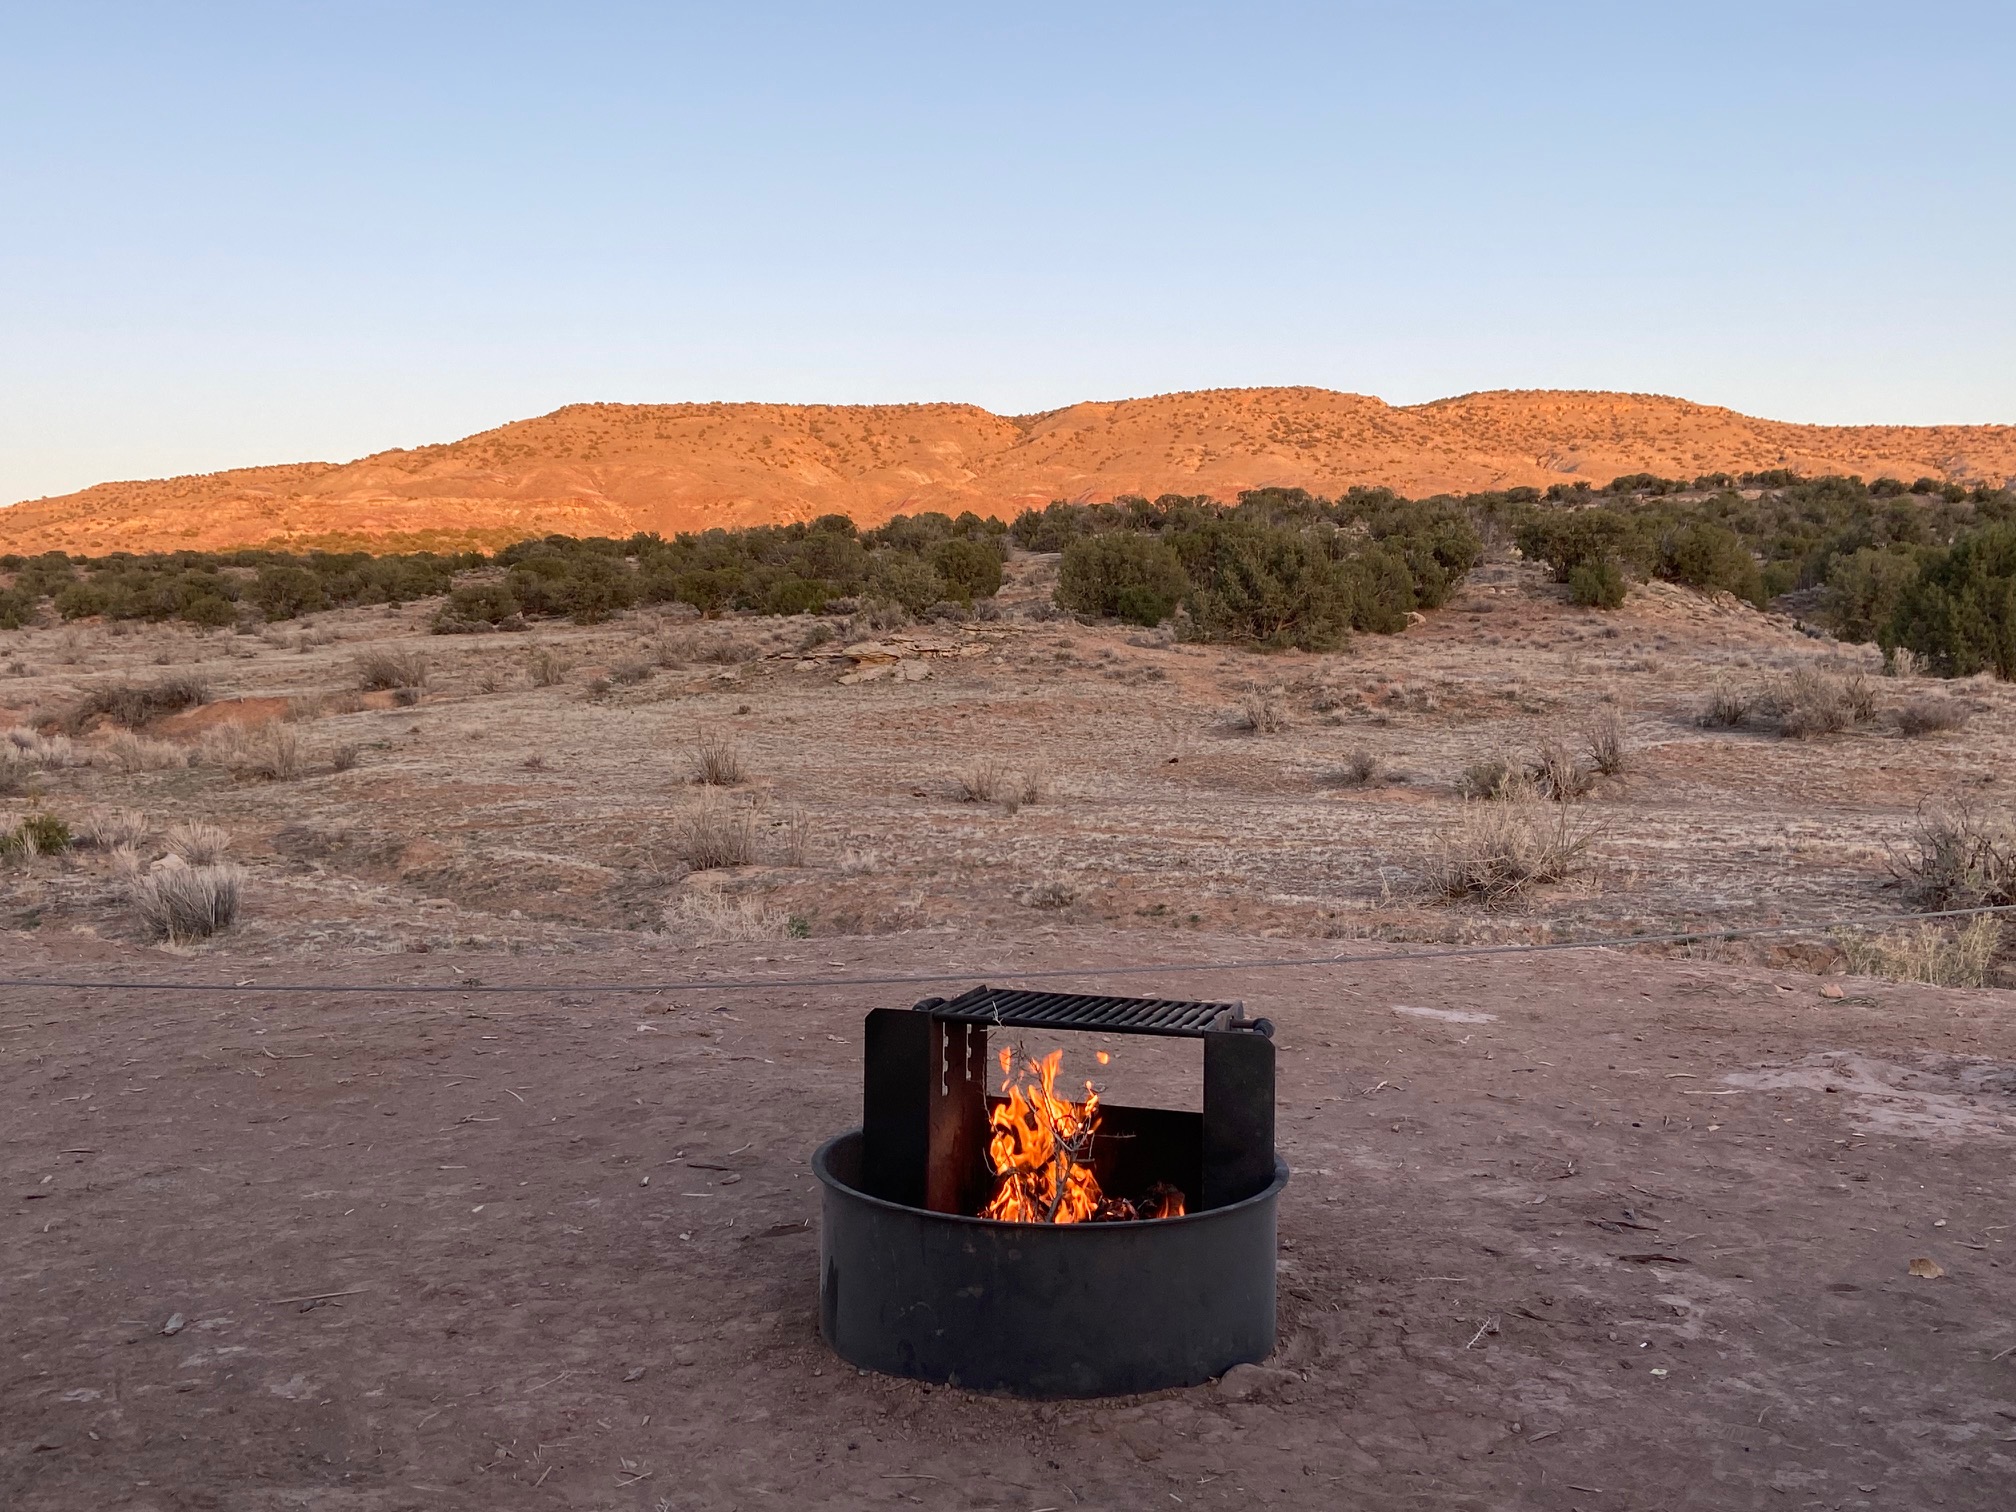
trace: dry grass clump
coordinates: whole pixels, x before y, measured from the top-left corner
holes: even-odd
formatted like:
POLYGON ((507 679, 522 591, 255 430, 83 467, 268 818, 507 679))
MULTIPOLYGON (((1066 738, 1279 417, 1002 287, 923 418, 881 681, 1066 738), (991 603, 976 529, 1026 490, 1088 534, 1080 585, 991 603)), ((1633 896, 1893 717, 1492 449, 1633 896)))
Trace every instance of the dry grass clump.
POLYGON ((751 808, 729 802, 709 789, 694 803, 673 817, 670 836, 676 853, 692 870, 707 870, 753 864, 756 856, 755 814, 751 808))
POLYGON ((1933 734, 1964 729, 1970 721, 1972 712, 1968 706, 1956 700, 1936 694, 1921 694, 1910 699, 1894 712, 1900 732, 1905 736, 1915 738, 1933 734))
POLYGON ((1805 739, 1850 731, 1874 718, 1879 709, 1875 685, 1860 668, 1843 674, 1804 666, 1750 690, 1739 690, 1726 683, 1717 685, 1696 721, 1705 728, 1764 728, 1790 739, 1805 739))
POLYGON ((2016 905, 2016 815, 1987 813, 1965 803, 1931 807, 1921 812, 1904 849, 1891 856, 1891 869, 1913 907, 1929 911, 2016 905))
POLYGON ((1027 907, 1044 910, 1065 908, 1077 900, 1077 890, 1069 881, 1060 877, 1052 877, 1037 881, 1017 895, 1017 901, 1027 907))
POLYGON ((170 742, 157 740, 127 731, 119 731, 103 749, 103 758, 119 770, 128 773, 179 768, 192 764, 193 750, 170 742))
POLYGON ((1628 772, 1633 761, 1622 720, 1614 711, 1604 711, 1584 730, 1584 741, 1594 770, 1603 776, 1618 777, 1628 772))
POLYGON ((132 731, 152 720, 209 702, 212 694, 208 682, 193 673, 173 674, 149 684, 122 682, 100 684, 85 690, 59 718, 65 731, 76 734, 101 715, 132 731))
POLYGON ((955 774, 953 781, 955 797, 962 802, 982 803, 995 801, 1004 789, 1007 777, 1006 769, 999 763, 988 758, 972 762, 955 774))
POLYGON ((428 679, 428 660, 417 651, 381 648, 359 653, 354 662, 359 687, 364 692, 426 688, 428 679))
POLYGON ((25 726, 16 726, 6 732, 4 748, 0 748, 0 760, 11 760, 28 767, 50 769, 84 765, 88 759, 67 735, 59 734, 46 735, 25 726))
POLYGON ((543 688, 564 684, 573 666, 572 660, 549 648, 539 647, 531 653, 527 665, 529 678, 533 686, 543 688))
POLYGON ((1503 756, 1493 756, 1470 764, 1457 779, 1456 786, 1459 795, 1470 800, 1483 801, 1507 799, 1518 796, 1525 790, 1524 775, 1517 765, 1503 756))
POLYGON ((1352 752, 1340 767, 1330 770, 1322 780, 1327 786, 1360 788, 1373 785, 1380 781, 1384 774, 1382 757, 1361 748, 1352 752))
POLYGON ((86 815, 77 826, 77 839, 87 846, 108 852, 125 849, 135 849, 143 843, 150 831, 150 821, 144 812, 129 808, 98 809, 86 815))
POLYGON ((953 795, 960 802, 997 803, 1013 814, 1022 806, 1040 803, 1048 798, 1051 788, 1047 772, 1040 768, 1014 769, 992 759, 980 759, 962 768, 953 778, 953 795))
POLYGON ((712 787, 728 787, 740 785, 747 780, 748 773, 743 761, 739 744, 731 735, 718 731, 703 731, 689 750, 693 782, 712 787))
POLYGON ((168 853, 191 866, 215 865, 221 861, 230 843, 229 833, 217 826, 198 821, 174 824, 167 832, 164 838, 168 853))
POLYGON ((45 813, 32 813, 21 820, 11 829, 0 833, 0 856, 15 855, 27 859, 60 853, 71 846, 74 837, 68 823, 56 815, 45 813))
POLYGON ((283 723, 268 723, 249 729, 235 725, 216 728, 206 734, 201 749, 204 758, 231 771, 233 775, 246 780, 291 781, 300 778, 306 770, 298 735, 283 723))
POLYGON ((1597 826, 1577 823, 1568 809, 1530 801, 1468 803, 1455 823, 1432 843, 1423 867, 1431 894, 1447 901, 1472 900, 1494 906, 1508 902, 1533 886, 1563 881, 1582 867, 1599 832, 1597 826))
POLYGON ((806 865, 812 849, 812 827, 810 817, 802 808, 793 807, 784 811, 773 825, 774 854, 777 864, 795 868, 806 865))
POLYGON ((171 854, 131 884, 129 896, 151 936, 177 944, 207 938, 230 926, 237 919, 246 876, 240 866, 220 864, 192 865, 171 854))
POLYGON ((757 893, 731 893, 714 881, 686 886, 668 905, 663 916, 667 927, 694 936, 697 943, 743 942, 783 938, 791 922, 783 912, 772 907, 757 893))
POLYGON ((1697 717, 1696 723, 1704 728, 1742 728, 1747 726, 1754 712, 1756 700, 1753 694, 1726 682, 1717 682, 1697 717))
POLYGON ((1255 689, 1249 692, 1243 699, 1232 720, 1234 727, 1251 733, 1271 735, 1286 732, 1290 727, 1286 712, 1269 692, 1255 689))
POLYGON ((1563 741, 1553 740, 1542 745, 1526 774, 1531 787, 1539 795, 1561 803, 1571 802, 1586 796, 1594 785, 1595 767, 1583 765, 1563 741))
POLYGON ((1870 937, 1843 931, 1835 938, 1850 974, 1948 987, 1978 987, 1986 985, 2005 933, 2001 918, 1981 915, 1957 929, 1926 923, 1870 937))

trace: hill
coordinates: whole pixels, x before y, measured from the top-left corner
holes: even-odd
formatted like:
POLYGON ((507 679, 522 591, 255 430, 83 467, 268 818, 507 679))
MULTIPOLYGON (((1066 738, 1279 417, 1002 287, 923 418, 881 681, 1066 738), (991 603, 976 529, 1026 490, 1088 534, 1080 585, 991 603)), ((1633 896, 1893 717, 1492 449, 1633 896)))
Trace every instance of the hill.
POLYGON ((1668 397, 1595 392, 1501 390, 1407 406, 1312 387, 1200 391, 1076 406, 1012 418, 966 404, 855 406, 745 404, 577 405, 441 445, 379 453, 347 464, 306 463, 152 481, 113 482, 0 510, 0 551, 110 552, 257 545, 495 545, 547 532, 616 536, 793 521, 842 512, 867 525, 926 509, 1007 516, 1050 501, 1175 492, 1228 498, 1252 487, 1383 485, 1413 495, 1585 480, 1597 485, 1634 471, 1679 477, 1768 469, 2001 483, 2016 477, 2016 426, 1817 426, 1774 422, 1668 397))

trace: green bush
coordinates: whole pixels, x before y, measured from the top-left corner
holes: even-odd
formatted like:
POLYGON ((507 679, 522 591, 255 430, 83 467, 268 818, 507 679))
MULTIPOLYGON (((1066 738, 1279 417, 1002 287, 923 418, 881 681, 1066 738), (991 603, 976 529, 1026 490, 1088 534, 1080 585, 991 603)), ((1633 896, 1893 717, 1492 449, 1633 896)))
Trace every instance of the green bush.
POLYGON ((952 538, 938 542, 929 548, 925 559, 943 582, 946 598, 968 605, 975 599, 995 596, 1002 584, 1002 561, 1000 551, 992 542, 965 538, 952 538))
POLYGON ((1988 670, 2004 680, 2016 680, 2016 524, 1996 524, 1958 538, 1949 549, 1927 554, 1917 580, 1906 589, 1881 641, 1887 653, 1903 646, 1925 657, 1932 670, 1946 676, 1966 676, 1988 670))
POLYGON ((1663 579, 1705 592, 1724 591, 1753 603, 1762 603, 1763 583, 1757 561, 1741 538, 1731 529, 1705 520, 1695 519, 1674 524, 1660 536, 1657 575, 1663 579))
POLYGON ((1916 552, 1905 550, 1866 547, 1847 555, 1834 557, 1828 569, 1821 611, 1840 638, 1858 642, 1872 641, 1892 623, 1907 591, 1916 582, 1920 569, 1916 552))
POLYGON ((1628 585, 1624 574, 1614 561, 1601 559, 1580 562, 1570 572, 1568 582, 1571 601, 1579 605, 1609 610, 1621 607, 1627 597, 1628 585))
POLYGON ((912 615, 920 614, 931 605, 947 597, 947 585, 932 566, 917 557, 888 553, 878 556, 870 570, 867 587, 870 594, 900 604, 912 615))
POLYGON ((1175 611, 1189 585, 1180 560, 1167 544, 1151 536, 1127 533, 1081 536, 1065 546, 1055 598, 1059 605, 1078 613, 1150 626, 1158 624, 1175 611))
POLYGON ((16 853, 31 856, 61 853, 72 844, 72 832, 67 822, 57 816, 46 813, 35 813, 26 817, 12 830, 0 835, 0 854, 16 853))
POLYGON ((1255 644, 1263 647, 1332 650, 1344 643, 1353 613, 1352 585, 1342 567, 1309 532, 1234 518, 1211 521, 1196 530, 1181 532, 1173 543, 1192 585, 1186 601, 1195 628, 1202 638, 1255 644))
POLYGON ((516 619, 521 614, 521 604, 505 583, 495 581, 467 585, 454 589, 434 617, 433 627, 438 633, 473 629, 479 626, 497 626, 516 619))

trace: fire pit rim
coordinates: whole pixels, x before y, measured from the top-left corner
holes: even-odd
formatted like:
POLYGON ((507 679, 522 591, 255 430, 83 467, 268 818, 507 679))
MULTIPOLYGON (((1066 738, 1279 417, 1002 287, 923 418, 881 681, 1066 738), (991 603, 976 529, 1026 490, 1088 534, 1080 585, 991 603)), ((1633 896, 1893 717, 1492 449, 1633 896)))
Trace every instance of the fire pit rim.
POLYGON ((902 1213, 922 1214, 934 1220, 979 1226, 988 1230, 1028 1230, 1054 1234, 1069 1230, 1107 1231, 1154 1228, 1159 1230, 1237 1213, 1251 1205, 1274 1200, 1286 1186, 1292 1173, 1285 1160, 1276 1152, 1272 1179, 1262 1189, 1235 1202, 1171 1217, 1062 1224, 996 1219, 919 1207, 882 1198, 842 1180, 830 1167, 830 1153, 847 1139, 859 1139, 864 1131, 858 1126, 828 1138, 813 1152, 813 1172, 822 1185, 843 1192, 855 1200, 902 1213))

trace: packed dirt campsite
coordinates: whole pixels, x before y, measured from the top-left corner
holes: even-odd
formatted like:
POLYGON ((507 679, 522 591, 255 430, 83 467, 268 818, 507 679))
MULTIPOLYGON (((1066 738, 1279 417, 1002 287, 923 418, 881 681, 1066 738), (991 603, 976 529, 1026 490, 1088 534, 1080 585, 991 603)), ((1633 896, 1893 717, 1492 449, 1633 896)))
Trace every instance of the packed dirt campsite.
POLYGON ((161 5, 0 5, 0 1512, 2016 1512, 2016 127, 2016 6, 1241 3, 714 5, 637 0, 161 5))
MULTIPOLYGON (((313 544, 251 522, 291 522, 308 485, 230 514, 242 475, 110 488, 3 514, 6 1004, 4 1498, 25 1507, 1465 1506, 2005 1505, 2016 1461, 2013 957, 1999 908, 2015 902, 2008 639, 1951 640, 1938 607, 2007 539, 2016 497, 1985 480, 1901 473, 1955 437, 1845 435, 1837 444, 1888 448, 1899 477, 1866 483, 1676 433, 1718 466, 1702 477, 1533 482, 1411 499, 1385 486, 1292 487, 911 513, 495 544, 557 461, 526 456, 454 517, 466 538, 313 544), (820 1142, 863 1120, 863 1016, 984 984, 1242 1005, 1274 1026, 1279 1192, 1273 1347, 1195 1384, 1092 1398, 977 1390, 856 1367, 822 1340, 820 1142), (192 548, 164 497, 232 523, 192 548)), ((1060 1101, 1198 1108, 1194 1042, 1024 1029, 996 1037, 1030 1059, 1064 1048, 1060 1101)), ((1160 401, 1163 412, 1260 417, 1235 455, 1276 467, 1281 395, 1160 401)), ((697 411, 746 443, 840 421, 697 411)), ((682 487, 703 514, 749 491, 690 463, 682 487)), ((675 432, 695 414, 602 410, 611 433, 675 432)), ((1556 395, 1525 400, 1562 454, 1582 444, 1556 395)), ((1590 395, 1584 416, 1654 407, 1590 395)), ((1999 459, 2006 433, 1957 438, 1999 459)), ((1204 444, 1171 424, 1163 453, 1204 444)))

